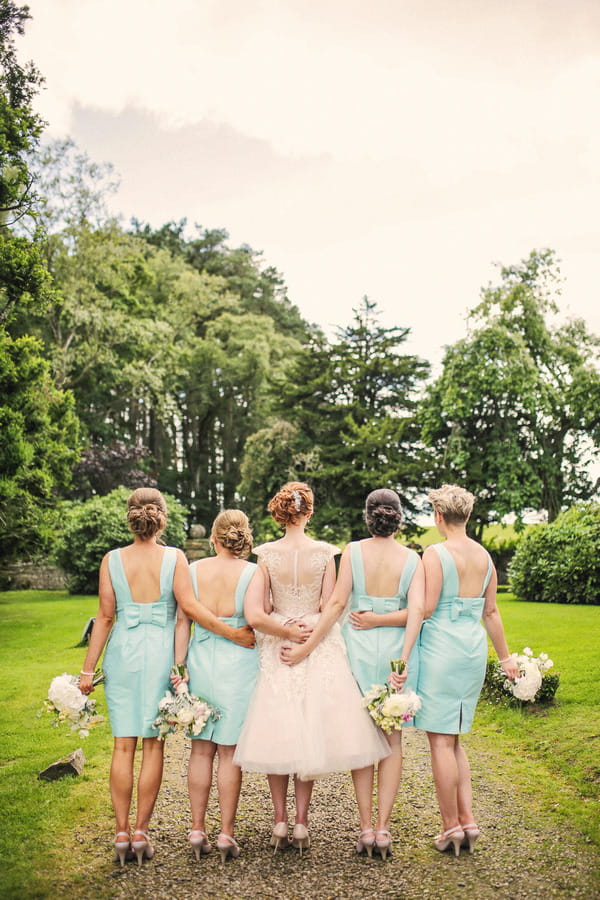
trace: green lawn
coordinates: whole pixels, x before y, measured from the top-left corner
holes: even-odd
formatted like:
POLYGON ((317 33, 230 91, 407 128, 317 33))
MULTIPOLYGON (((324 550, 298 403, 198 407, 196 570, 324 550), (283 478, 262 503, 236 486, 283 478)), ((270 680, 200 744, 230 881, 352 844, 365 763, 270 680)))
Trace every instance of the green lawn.
MULTIPOLYGON (((81 876, 81 858, 73 854, 74 831, 109 835, 113 828, 107 781, 112 742, 107 724, 94 729, 89 738, 81 739, 65 727, 53 728, 51 714, 39 714, 52 676, 63 672, 78 673, 86 650, 76 647, 88 618, 96 612, 97 599, 58 592, 21 591, 0 593, 0 695, 3 723, 0 739, 1 774, 0 791, 3 826, 0 830, 0 857, 12 864, 3 871, 2 897, 44 898, 56 894, 57 872, 73 886, 81 876), (49 784, 36 779, 40 769, 81 745, 87 760, 84 776, 49 784)), ((536 654, 543 650, 552 657, 561 676, 556 705, 540 710, 499 709, 483 702, 479 705, 473 732, 467 739, 480 742, 501 759, 507 777, 537 798, 559 824, 565 821, 600 845, 598 817, 600 740, 600 607, 571 606, 521 603, 506 595, 499 600, 511 651, 530 646, 536 654)), ((103 689, 96 690, 100 712, 104 712, 103 689)))

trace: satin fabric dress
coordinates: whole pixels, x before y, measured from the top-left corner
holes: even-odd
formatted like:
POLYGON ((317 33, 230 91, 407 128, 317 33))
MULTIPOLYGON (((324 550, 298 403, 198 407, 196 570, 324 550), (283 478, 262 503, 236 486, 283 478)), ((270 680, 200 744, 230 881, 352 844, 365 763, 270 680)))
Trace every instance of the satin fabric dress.
POLYGON ((119 549, 111 551, 108 558, 109 573, 116 599, 116 619, 110 634, 103 660, 104 685, 112 733, 116 737, 158 737, 158 731, 152 724, 158 713, 158 703, 170 686, 170 672, 174 662, 174 633, 176 617, 176 603, 173 591, 173 580, 177 556, 175 548, 165 547, 161 560, 159 598, 143 603, 133 601, 119 549))
MULTIPOLYGON (((389 745, 362 705, 362 698, 349 666, 340 627, 336 623, 307 657, 294 667, 283 664, 279 657, 283 639, 257 632, 260 655, 260 674, 233 760, 245 770, 274 774, 295 774, 306 780, 321 777, 329 773, 363 767, 378 761, 389 754, 389 745)), ((339 550, 328 543, 316 541, 301 550, 290 549, 276 542, 259 546, 254 550, 269 572, 274 618, 283 624, 291 619, 299 619, 313 627, 319 619, 323 578, 327 564, 339 550)))
POLYGON ((487 634, 481 623, 485 599, 484 595, 492 575, 492 563, 490 557, 480 596, 467 598, 459 597, 459 578, 453 556, 443 543, 433 545, 440 559, 443 581, 439 600, 431 617, 423 622, 419 641, 420 663, 417 691, 422 701, 422 707, 415 717, 415 725, 419 728, 436 733, 457 734, 468 732, 471 728, 478 699, 484 681, 487 662, 487 634))
MULTIPOLYGON (((219 710, 220 718, 215 721, 209 720, 200 734, 193 740, 210 740, 218 744, 233 745, 237 743, 257 677, 259 661, 257 649, 243 647, 202 627, 195 622, 188 649, 187 662, 189 677, 189 689, 191 693, 202 697, 219 710)), ((257 568, 255 564, 248 562, 242 571, 236 588, 234 615, 227 617, 220 617, 223 622, 237 628, 248 624, 244 616, 244 599, 248 585, 257 568)), ((196 562, 189 567, 194 590, 198 598, 196 562)))
MULTIPOLYGON (((385 685, 390 674, 390 661, 401 656, 404 644, 405 626, 383 626, 362 630, 353 628, 349 619, 350 612, 364 610, 371 610, 379 615, 405 609, 408 603, 408 591, 419 560, 418 554, 411 549, 401 574, 396 594, 392 597, 374 597, 366 593, 364 568, 361 541, 350 543, 350 558, 352 573, 352 591, 349 602, 349 608, 342 627, 351 669, 363 694, 375 685, 385 685)), ((418 678, 419 654, 417 642, 413 648, 409 660, 409 673, 406 685, 416 691, 418 678)), ((411 719, 406 725, 413 724, 411 719)))

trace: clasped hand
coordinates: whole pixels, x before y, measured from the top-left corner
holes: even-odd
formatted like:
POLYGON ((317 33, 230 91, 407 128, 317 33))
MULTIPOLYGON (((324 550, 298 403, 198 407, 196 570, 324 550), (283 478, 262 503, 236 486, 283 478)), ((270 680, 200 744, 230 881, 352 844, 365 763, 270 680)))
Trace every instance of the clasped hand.
POLYGON ((351 612, 348 618, 353 629, 358 630, 367 630, 378 626, 378 615, 371 610, 360 610, 351 612))
POLYGON ((396 691, 401 692, 404 686, 407 679, 408 673, 408 665, 406 665, 403 671, 399 674, 396 672, 391 672, 389 678, 388 676, 388 681, 391 685, 396 691))

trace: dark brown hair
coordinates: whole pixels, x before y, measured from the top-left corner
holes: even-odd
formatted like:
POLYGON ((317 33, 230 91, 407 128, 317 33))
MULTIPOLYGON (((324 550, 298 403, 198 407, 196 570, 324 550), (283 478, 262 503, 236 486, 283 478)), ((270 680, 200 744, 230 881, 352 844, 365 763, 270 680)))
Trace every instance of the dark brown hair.
POLYGON ((290 524, 297 524, 301 517, 312 515, 314 504, 313 493, 311 489, 306 483, 296 482, 289 482, 283 486, 269 502, 268 509, 275 521, 280 525, 284 527, 290 524))
POLYGON ((369 533, 373 536, 381 536, 386 537, 399 531, 402 524, 402 508, 400 498, 395 491, 383 488, 372 491, 367 497, 365 505, 364 516, 369 533))
POLYGON ((143 540, 147 540, 165 529, 167 521, 167 509, 165 501, 161 493, 153 488, 137 488, 129 497, 127 503, 128 508, 127 517, 128 525, 133 534, 139 537, 143 540))

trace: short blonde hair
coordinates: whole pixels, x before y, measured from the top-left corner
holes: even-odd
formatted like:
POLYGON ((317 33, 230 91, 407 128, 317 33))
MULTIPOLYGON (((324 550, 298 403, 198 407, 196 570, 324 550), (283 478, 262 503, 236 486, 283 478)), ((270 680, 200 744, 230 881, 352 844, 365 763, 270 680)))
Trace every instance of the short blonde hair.
POLYGON ((441 514, 446 522, 450 524, 463 523, 467 521, 472 511, 476 498, 473 494, 457 485, 444 484, 441 488, 433 490, 427 495, 435 512, 441 514))

